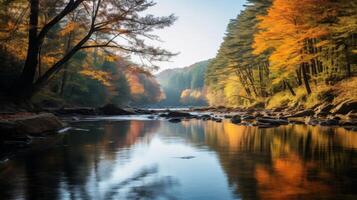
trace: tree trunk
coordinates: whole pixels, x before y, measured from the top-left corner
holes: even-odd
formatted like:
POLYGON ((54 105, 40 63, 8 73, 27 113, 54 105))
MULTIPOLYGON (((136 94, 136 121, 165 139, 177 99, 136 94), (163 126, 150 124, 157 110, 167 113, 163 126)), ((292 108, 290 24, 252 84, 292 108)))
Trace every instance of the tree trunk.
MULTIPOLYGON (((63 97, 64 96, 64 92, 68 77, 68 62, 64 65, 63 69, 63 73, 60 89, 59 95, 63 97)), ((64 48, 64 51, 66 55, 70 50, 72 46, 74 35, 74 31, 71 31, 67 38, 65 50, 64 48)))
POLYGON ((311 94, 312 93, 309 82, 308 77, 306 70, 305 63, 304 63, 302 64, 301 65, 301 69, 303 80, 304 80, 305 88, 308 94, 311 94))
POLYGON ((283 81, 285 85, 286 85, 290 92, 293 96, 296 96, 296 94, 293 89, 289 83, 290 82, 283 80, 285 81, 283 81))
POLYGON ((348 46, 346 43, 344 50, 345 55, 346 59, 346 75, 347 77, 351 77, 351 64, 349 58, 348 46))
POLYGON ((16 87, 17 91, 15 92, 20 92, 22 96, 23 95, 28 96, 28 91, 26 91, 27 88, 33 84, 36 73, 36 71, 38 63, 38 56, 40 48, 38 37, 38 27, 39 5, 39 0, 30 0, 30 14, 29 29, 28 44, 27 55, 24 67, 21 75, 16 87))
POLYGON ((303 83, 302 82, 301 70, 301 66, 300 68, 296 70, 296 72, 297 78, 296 76, 297 80, 297 83, 300 87, 303 83))

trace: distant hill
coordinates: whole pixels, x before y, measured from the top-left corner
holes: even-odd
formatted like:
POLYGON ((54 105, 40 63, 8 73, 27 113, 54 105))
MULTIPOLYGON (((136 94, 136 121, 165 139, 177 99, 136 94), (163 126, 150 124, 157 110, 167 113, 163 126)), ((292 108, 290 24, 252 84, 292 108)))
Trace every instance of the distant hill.
POLYGON ((201 93, 204 86, 204 78, 206 70, 208 65, 211 60, 204 60, 206 61, 199 62, 187 67, 183 68, 168 69, 156 75, 157 80, 162 87, 166 95, 166 99, 159 104, 162 106, 171 106, 198 105, 206 105, 205 99, 202 99, 199 93, 201 93), (181 96, 186 96, 187 98, 182 99, 181 96), (191 96, 195 98, 188 98, 191 96))

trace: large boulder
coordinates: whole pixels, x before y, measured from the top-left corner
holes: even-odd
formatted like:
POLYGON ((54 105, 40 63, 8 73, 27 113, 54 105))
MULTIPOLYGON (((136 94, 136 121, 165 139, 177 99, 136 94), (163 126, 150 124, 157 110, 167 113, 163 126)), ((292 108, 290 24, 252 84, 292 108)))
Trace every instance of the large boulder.
POLYGON ((27 135, 36 136, 42 136, 55 133, 59 130, 65 127, 66 125, 54 115, 49 113, 41 114, 17 118, 6 120, 0 120, 0 133, 2 138, 11 137, 22 137, 27 135))
POLYGON ((99 107, 100 114, 105 115, 132 115, 136 113, 126 110, 125 110, 116 106, 117 105, 112 104, 108 104, 104 106, 100 108, 99 107))
POLYGON ((343 114, 345 115, 351 112, 352 111, 357 111, 357 100, 347 100, 337 105, 332 111, 332 113, 337 114, 343 114))

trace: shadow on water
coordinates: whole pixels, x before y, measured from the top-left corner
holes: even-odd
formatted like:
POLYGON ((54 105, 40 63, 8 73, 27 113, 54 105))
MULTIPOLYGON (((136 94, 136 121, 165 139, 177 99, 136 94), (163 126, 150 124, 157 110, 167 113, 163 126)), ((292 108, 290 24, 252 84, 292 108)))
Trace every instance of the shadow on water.
POLYGON ((210 197, 214 199, 357 199, 357 134, 338 128, 309 127, 305 126, 287 126, 271 129, 261 129, 239 126, 226 122, 222 123, 197 121, 193 120, 175 124, 162 121, 139 121, 98 122, 84 122, 74 125, 82 129, 88 129, 89 131, 74 130, 65 136, 62 143, 44 152, 31 152, 8 162, 0 170, 0 199, 206 199, 210 197), (181 157, 189 157, 193 159, 178 159, 181 157))

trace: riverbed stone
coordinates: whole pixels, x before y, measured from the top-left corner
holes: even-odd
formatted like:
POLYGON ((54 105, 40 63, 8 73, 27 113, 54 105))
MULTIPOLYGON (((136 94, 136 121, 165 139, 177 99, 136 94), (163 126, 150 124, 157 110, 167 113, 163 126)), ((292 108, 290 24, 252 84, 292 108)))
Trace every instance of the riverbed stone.
POLYGON ((242 122, 241 116, 240 115, 236 115, 231 118, 231 122, 234 124, 238 124, 242 122))

